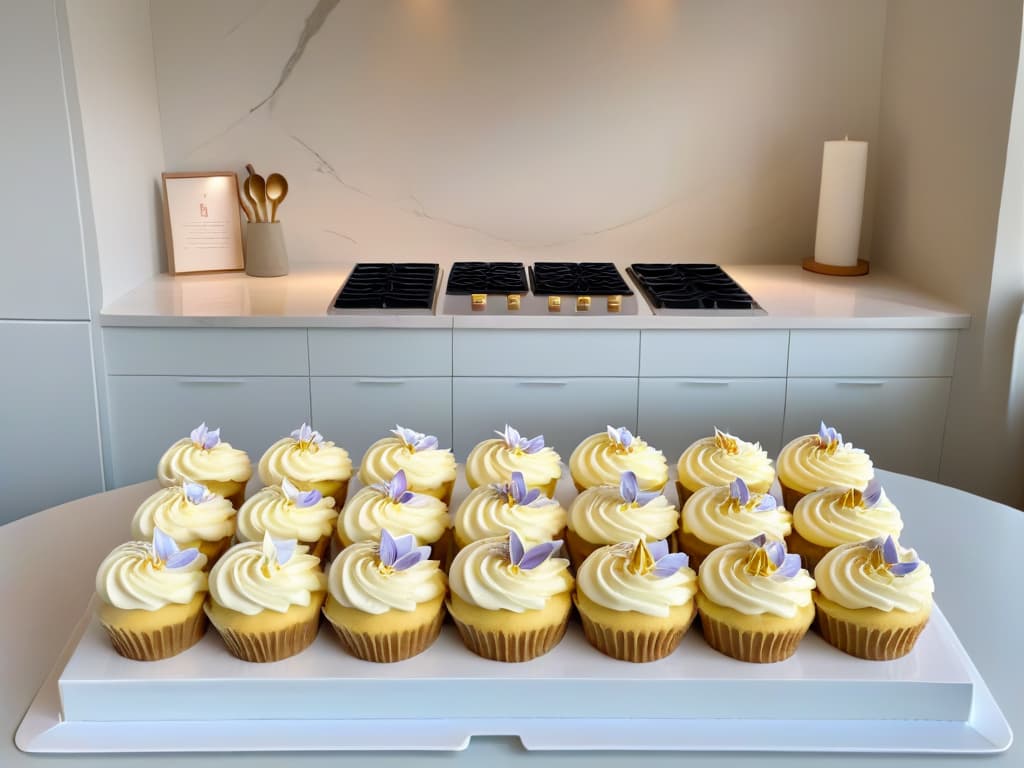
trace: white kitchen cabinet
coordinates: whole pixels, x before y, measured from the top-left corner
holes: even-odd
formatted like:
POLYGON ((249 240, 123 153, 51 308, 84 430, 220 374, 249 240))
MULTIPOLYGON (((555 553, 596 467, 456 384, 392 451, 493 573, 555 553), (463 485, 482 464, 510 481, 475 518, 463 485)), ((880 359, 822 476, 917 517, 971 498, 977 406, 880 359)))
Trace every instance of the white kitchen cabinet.
POLYGON ((901 378, 790 378, 787 387, 784 435, 786 441, 800 435, 816 432, 821 420, 841 431, 845 440, 865 449, 877 467, 933 480, 938 473, 951 379, 943 377, 901 378))
POLYGON ((789 365, 788 376, 795 377, 951 377, 953 373, 958 331, 935 329, 884 329, 880 330, 794 330, 790 336, 789 365))
POLYGON ((784 330, 645 330, 641 331, 639 376, 644 377, 785 377, 787 372, 789 332, 784 330))
POLYGON ((389 436, 396 424, 437 436, 442 447, 452 447, 452 379, 448 377, 337 377, 312 376, 310 386, 313 424, 325 437, 348 449, 354 464, 358 464, 369 445, 380 438, 389 436))
POLYGON ((490 437, 507 423, 517 428, 524 435, 544 434, 546 443, 554 447, 566 462, 579 441, 588 435, 605 430, 607 425, 624 426, 636 431, 637 397, 637 381, 636 377, 577 378, 454 377, 453 382, 453 426, 455 456, 462 462, 476 443, 490 437))
POLYGON ((113 487, 154 478, 158 461, 165 449, 204 421, 212 428, 220 426, 222 439, 248 452, 255 466, 266 447, 310 419, 309 378, 303 376, 245 377, 135 376, 119 375, 108 378, 110 441, 114 472, 113 487))
POLYGON ((452 373, 452 335, 450 329, 411 329, 370 328, 366 329, 309 329, 309 359, 310 373, 314 376, 371 376, 382 377, 439 376, 450 377, 452 373))
POLYGON ((759 442, 773 458, 781 446, 783 427, 783 415, 786 399, 786 380, 782 378, 737 378, 733 379, 687 378, 641 378, 639 382, 638 433, 648 442, 664 452, 670 463, 676 461, 686 447, 699 438, 712 434, 715 426, 752 442, 759 442))
POLYGON ((639 367, 639 330, 519 330, 453 329, 453 372, 455 376, 578 377, 636 377, 639 367))

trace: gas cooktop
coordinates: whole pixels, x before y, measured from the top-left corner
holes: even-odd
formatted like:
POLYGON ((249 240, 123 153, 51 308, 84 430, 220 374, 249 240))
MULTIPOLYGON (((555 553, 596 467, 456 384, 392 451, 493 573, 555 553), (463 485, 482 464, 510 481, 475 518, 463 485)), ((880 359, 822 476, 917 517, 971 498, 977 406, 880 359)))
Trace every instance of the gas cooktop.
POLYGON ((656 314, 671 314, 673 310, 732 310, 747 311, 760 309, 749 294, 718 265, 710 264, 684 264, 642 263, 632 265, 626 270, 640 288, 656 314))
POLYGON ((374 310, 402 311, 412 313, 432 313, 440 272, 438 264, 412 263, 357 263, 336 296, 331 311, 343 313, 351 311, 374 310))

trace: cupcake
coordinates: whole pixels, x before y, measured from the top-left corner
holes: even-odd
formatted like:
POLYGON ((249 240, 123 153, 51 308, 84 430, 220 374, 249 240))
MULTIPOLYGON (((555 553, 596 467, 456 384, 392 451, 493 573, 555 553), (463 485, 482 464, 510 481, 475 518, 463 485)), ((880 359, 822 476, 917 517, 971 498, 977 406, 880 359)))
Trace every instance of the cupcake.
POLYGON ((787 538, 787 550, 801 556, 805 567, 812 572, 823 556, 830 550, 843 544, 862 542, 870 538, 890 536, 898 537, 903 527, 900 512, 886 496, 878 480, 874 477, 863 491, 851 488, 833 487, 822 489, 804 496, 793 511, 793 529, 787 538))
POLYGON ((413 535, 394 537, 384 528, 379 542, 363 541, 348 547, 333 561, 328 577, 328 597, 323 611, 347 651, 360 659, 375 662, 394 662, 409 658, 426 650, 438 637, 442 624, 447 583, 437 561, 429 559, 430 547, 417 547, 413 535))
POLYGON ((242 660, 253 662, 270 662, 290 657, 304 650, 315 640, 326 587, 326 578, 320 567, 320 561, 294 540, 273 540, 267 531, 261 541, 236 544, 224 554, 209 574, 209 600, 205 607, 209 620, 219 632, 229 652, 242 660))
POLYGON ((929 566, 918 558, 914 550, 901 548, 890 535, 838 546, 824 555, 814 571, 818 589, 814 596, 820 633, 828 643, 850 655, 869 660, 892 660, 906 655, 911 651, 929 619, 933 602, 934 585, 929 566))
POLYGON ((338 514, 333 497, 323 497, 318 489, 303 491, 295 487, 287 478, 283 478, 281 486, 274 485, 262 489, 247 500, 239 511, 237 519, 237 538, 239 542, 260 542, 268 532, 272 539, 284 540, 295 539, 313 556, 322 559, 327 555, 338 514))
POLYGON ((609 425, 605 433, 597 433, 586 438, 576 447, 570 458, 570 470, 576 489, 580 492, 599 485, 618 483, 623 472, 631 471, 636 475, 640 488, 645 491, 660 491, 668 481, 667 462, 663 454, 638 437, 634 437, 626 427, 614 428, 609 425))
POLYGON ((220 440, 220 429, 209 430, 204 422, 191 432, 190 437, 177 441, 166 451, 158 462, 157 475, 160 484, 165 487, 177 485, 186 479, 203 484, 213 493, 230 500, 237 510, 244 500, 245 487, 252 474, 252 469, 248 454, 220 440))
POLYGON ((551 448, 545 446, 543 434, 530 438, 523 438, 517 430, 506 424, 504 432, 495 431, 499 437, 482 441, 473 448, 468 457, 465 465, 466 479, 471 489, 494 483, 506 483, 513 472, 521 473, 529 489, 539 489, 548 497, 552 497, 561 474, 561 457, 551 448))
POLYGON ((784 446, 777 459, 777 472, 785 506, 793 511, 798 501, 807 494, 826 487, 835 486, 850 488, 864 488, 874 475, 871 459, 865 451, 843 442, 842 434, 821 422, 818 434, 799 436, 784 446))
POLYGON ((136 540, 151 540, 158 528, 171 537, 180 549, 196 548, 205 556, 208 569, 229 546, 236 527, 236 512, 230 501, 212 492, 202 484, 184 480, 178 485, 162 488, 143 501, 134 514, 131 525, 132 535, 136 540))
POLYGON ((357 542, 380 539, 384 528, 396 536, 411 534, 415 537, 417 545, 426 545, 432 549, 432 558, 446 564, 451 546, 451 521, 446 504, 436 497, 414 492, 408 489, 405 470, 400 470, 388 481, 361 488, 349 501, 337 519, 337 539, 341 547, 347 547, 357 542))
POLYGON ((699 488, 687 501, 682 510, 681 523, 678 536, 679 548, 689 556, 691 567, 697 568, 712 550, 722 545, 749 540, 760 533, 765 533, 770 538, 781 540, 791 533, 792 515, 777 503, 776 499, 769 493, 751 491, 743 479, 737 477, 727 486, 699 488))
POLYGON ((677 464, 677 486, 679 502, 682 506, 692 493, 705 486, 726 486, 736 477, 742 478, 750 490, 755 493, 767 493, 774 481, 775 473, 771 461, 759 443, 750 443, 715 428, 715 435, 694 441, 681 455, 677 464))
POLYGON ((456 461, 450 450, 438 448, 438 438, 399 426, 392 430, 393 437, 384 438, 371 445, 362 458, 359 470, 359 478, 364 486, 390 481, 399 470, 404 470, 409 489, 415 493, 433 496, 449 505, 456 475, 456 461))
POLYGON ((713 649, 741 661, 763 663, 782 661, 792 656, 814 619, 815 611, 811 595, 816 583, 801 566, 799 556, 787 554, 783 542, 771 540, 762 534, 749 541, 725 545, 712 551, 699 568, 697 604, 705 639, 713 649))
POLYGON ((514 530, 505 537, 496 537, 473 542, 459 552, 452 564, 449 575, 451 594, 449 611, 467 648, 480 656, 497 661, 516 662, 527 661, 549 652, 563 637, 570 614, 573 579, 568 570, 569 560, 551 557, 562 545, 561 541, 544 542, 528 547, 514 530))
POLYGON ((460 549, 475 540, 503 536, 513 529, 520 532, 524 539, 537 542, 564 538, 567 514, 558 502, 548 497, 538 488, 529 489, 523 474, 517 471, 513 471, 509 482, 482 486, 471 491, 456 511, 454 525, 455 547, 460 549))
POLYGON ((679 512, 665 496, 656 491, 640 491, 636 475, 631 471, 624 471, 617 485, 602 485, 590 488, 579 495, 569 507, 567 525, 567 543, 572 564, 578 569, 585 558, 601 546, 640 539, 649 542, 666 539, 673 535, 679 525, 679 512))
POLYGON ((207 590, 207 577, 203 570, 207 558, 195 548, 180 549, 172 538, 158 528, 154 528, 152 542, 134 541, 119 545, 100 564, 94 586, 101 603, 96 613, 118 654, 134 660, 151 661, 172 657, 196 644, 205 632, 207 621, 202 609, 207 590))
POLYGON ((259 461, 258 472, 260 479, 265 486, 281 485, 284 478, 288 478, 297 488, 304 491, 317 490, 325 497, 333 497, 338 508, 344 505, 353 465, 347 451, 331 441, 325 441, 320 433, 303 422, 300 428, 292 432, 290 437, 280 439, 267 449, 259 461))
POLYGON ((669 554, 666 540, 646 543, 640 538, 634 544, 621 543, 600 548, 587 557, 578 570, 575 600, 588 642, 604 654, 623 661, 648 662, 663 658, 676 649, 695 616, 696 574, 689 567, 685 553, 669 554))

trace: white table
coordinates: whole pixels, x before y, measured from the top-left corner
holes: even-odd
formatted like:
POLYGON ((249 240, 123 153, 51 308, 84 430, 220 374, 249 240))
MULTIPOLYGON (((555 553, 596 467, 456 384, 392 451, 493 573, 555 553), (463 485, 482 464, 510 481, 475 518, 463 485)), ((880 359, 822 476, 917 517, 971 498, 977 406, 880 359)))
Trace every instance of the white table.
MULTIPOLYGON (((92 593, 95 567, 110 549, 127 537, 130 518, 139 501, 156 489, 153 480, 72 502, 0 527, 0 586, 3 610, 0 639, 4 670, 0 712, 6 737, 0 747, 0 765, 6 767, 68 765, 85 767, 151 765, 277 766, 282 763, 280 754, 38 756, 23 754, 15 748, 12 737, 26 709, 54 663, 92 593)), ((1024 524, 1023 512, 953 489, 893 473, 879 472, 887 493, 900 507, 906 526, 905 544, 915 547, 933 567, 939 603, 1017 734, 1024 734, 1024 670, 1018 649, 1024 629, 1019 592, 1024 524)), ((288 765, 327 766, 354 759, 368 765, 488 764, 495 767, 521 761, 562 766, 617 766, 638 756, 647 765, 771 766, 848 766, 864 764, 905 768, 940 765, 1008 767, 1024 765, 1024 746, 1017 742, 1007 752, 993 757, 702 753, 527 753, 514 738, 476 739, 465 753, 307 753, 289 755, 288 765)))

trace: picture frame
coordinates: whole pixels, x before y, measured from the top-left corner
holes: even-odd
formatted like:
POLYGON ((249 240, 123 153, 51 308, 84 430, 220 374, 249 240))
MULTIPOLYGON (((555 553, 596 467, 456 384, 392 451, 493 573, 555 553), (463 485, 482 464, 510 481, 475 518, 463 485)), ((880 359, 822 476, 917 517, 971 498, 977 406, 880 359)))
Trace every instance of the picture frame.
POLYGON ((245 267, 239 200, 238 176, 232 171, 210 171, 206 172, 166 172, 162 174, 164 213, 164 230, 169 273, 175 275, 242 271, 245 267))

